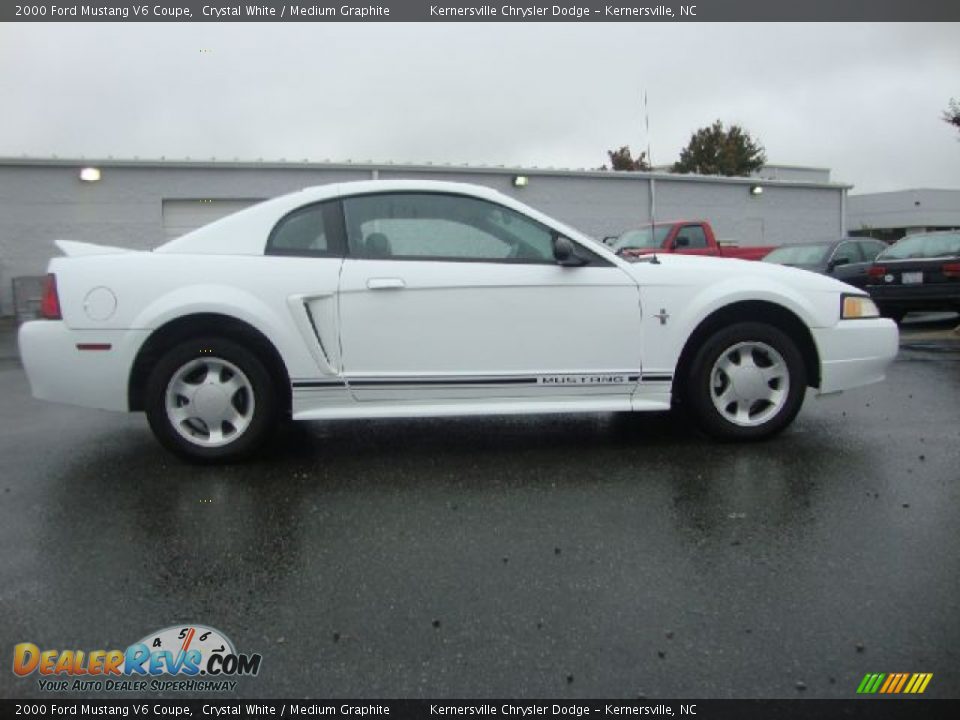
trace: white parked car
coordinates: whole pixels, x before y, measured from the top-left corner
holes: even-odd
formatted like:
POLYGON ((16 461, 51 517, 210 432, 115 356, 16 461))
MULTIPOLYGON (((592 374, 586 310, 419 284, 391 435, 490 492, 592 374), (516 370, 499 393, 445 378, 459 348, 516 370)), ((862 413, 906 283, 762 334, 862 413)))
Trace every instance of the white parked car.
POLYGON ((676 399, 687 404, 705 432, 726 440, 768 438, 787 426, 798 412, 808 386, 830 393, 879 381, 898 350, 898 331, 863 292, 828 277, 764 263, 668 255, 627 262, 585 235, 491 189, 463 184, 417 181, 370 181, 315 187, 263 202, 146 252, 58 240, 64 256, 51 260, 41 319, 22 325, 19 335, 21 354, 35 397, 109 410, 144 411, 157 438, 172 451, 199 461, 235 458, 256 449, 287 416, 297 420, 490 414, 667 410, 676 399))

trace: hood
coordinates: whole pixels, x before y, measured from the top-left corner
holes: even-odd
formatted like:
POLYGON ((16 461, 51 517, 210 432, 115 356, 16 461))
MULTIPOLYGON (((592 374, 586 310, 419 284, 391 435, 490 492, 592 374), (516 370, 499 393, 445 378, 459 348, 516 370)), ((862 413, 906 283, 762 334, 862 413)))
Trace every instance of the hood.
POLYGON ((728 258, 721 258, 676 254, 658 254, 659 264, 652 264, 650 259, 628 264, 628 271, 642 285, 657 284, 655 268, 669 269, 669 281, 664 284, 677 285, 703 285, 706 277, 711 276, 718 281, 743 279, 757 279, 783 284, 797 290, 803 291, 866 294, 864 291, 825 275, 807 270, 777 264, 728 258))

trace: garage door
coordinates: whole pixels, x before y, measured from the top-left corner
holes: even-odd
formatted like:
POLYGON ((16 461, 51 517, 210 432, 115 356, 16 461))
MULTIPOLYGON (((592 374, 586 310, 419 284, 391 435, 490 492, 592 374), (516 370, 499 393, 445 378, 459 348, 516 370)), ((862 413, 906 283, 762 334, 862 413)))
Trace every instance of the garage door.
POLYGON ((166 240, 170 240, 261 201, 261 199, 250 198, 246 199, 164 199, 162 205, 163 226, 166 240))

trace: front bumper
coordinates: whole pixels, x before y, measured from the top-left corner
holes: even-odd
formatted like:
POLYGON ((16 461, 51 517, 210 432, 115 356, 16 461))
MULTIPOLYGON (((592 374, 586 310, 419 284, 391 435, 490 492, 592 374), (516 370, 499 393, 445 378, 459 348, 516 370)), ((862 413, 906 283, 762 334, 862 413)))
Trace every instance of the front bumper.
POLYGON ((960 307, 960 283, 951 282, 911 285, 892 284, 888 285, 867 285, 865 288, 878 306, 890 308, 895 307, 905 309, 942 309, 947 310, 960 307))
POLYGON ((39 320, 25 323, 19 328, 18 341, 21 357, 34 397, 50 401, 103 409, 124 411, 128 409, 128 385, 132 364, 138 349, 150 331, 116 330, 71 330, 61 321, 39 320), (109 349, 84 350, 77 347, 85 345, 103 346, 110 345, 109 349))
POLYGON ((821 381, 819 390, 821 394, 832 393, 878 382, 884 380, 886 369, 896 356, 899 345, 899 334, 896 324, 891 320, 883 318, 858 320, 844 320, 830 328, 814 328, 812 332, 821 360, 821 381))

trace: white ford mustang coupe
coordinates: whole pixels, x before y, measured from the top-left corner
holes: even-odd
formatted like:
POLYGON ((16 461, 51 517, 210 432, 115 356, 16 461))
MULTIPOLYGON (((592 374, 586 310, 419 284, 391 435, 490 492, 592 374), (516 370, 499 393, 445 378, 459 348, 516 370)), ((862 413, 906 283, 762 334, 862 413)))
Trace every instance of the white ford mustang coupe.
POLYGON ((108 410, 144 411, 155 434, 167 448, 192 460, 228 460, 253 452, 286 417, 297 420, 490 414, 668 410, 674 401, 684 402, 705 432, 722 439, 760 439, 778 433, 796 417, 808 385, 825 394, 879 381, 898 350, 898 332, 863 292, 825 276, 771 264, 676 255, 650 256, 631 264, 583 234, 491 189, 463 184, 420 181, 370 181, 315 187, 263 202, 146 252, 58 240, 64 255, 50 261, 40 320, 24 323, 19 332, 20 351, 35 397, 108 410))

